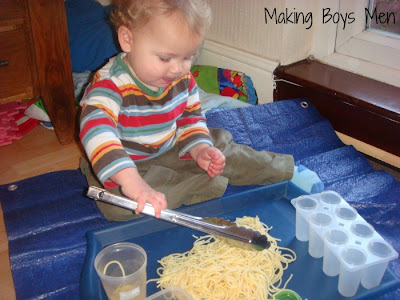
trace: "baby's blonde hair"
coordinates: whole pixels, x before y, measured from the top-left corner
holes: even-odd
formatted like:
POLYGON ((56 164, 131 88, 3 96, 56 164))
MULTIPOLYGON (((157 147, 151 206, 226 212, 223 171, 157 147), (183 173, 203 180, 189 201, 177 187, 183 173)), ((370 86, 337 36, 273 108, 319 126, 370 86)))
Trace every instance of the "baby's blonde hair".
POLYGON ((176 12, 180 12, 182 16, 188 25, 191 31, 199 35, 203 35, 211 22, 211 10, 208 4, 207 0, 113 0, 113 8, 111 12, 111 20, 117 29, 121 26, 125 26, 132 30, 136 30, 144 26, 150 19, 153 16, 167 15, 176 12))

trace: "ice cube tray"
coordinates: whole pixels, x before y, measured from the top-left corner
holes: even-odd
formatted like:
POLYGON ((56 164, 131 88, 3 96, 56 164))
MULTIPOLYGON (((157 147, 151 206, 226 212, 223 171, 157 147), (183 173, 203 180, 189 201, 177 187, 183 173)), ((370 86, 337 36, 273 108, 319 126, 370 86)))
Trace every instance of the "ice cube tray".
POLYGON ((346 297, 354 296, 360 284, 368 290, 379 285, 388 265, 389 261, 397 258, 398 254, 389 243, 385 241, 373 227, 361 217, 355 209, 343 199, 341 195, 333 191, 324 191, 317 194, 299 196, 291 200, 292 205, 296 208, 296 238, 301 241, 308 242, 308 253, 315 258, 323 258, 322 271, 328 276, 339 276, 338 285, 338 292, 346 297))

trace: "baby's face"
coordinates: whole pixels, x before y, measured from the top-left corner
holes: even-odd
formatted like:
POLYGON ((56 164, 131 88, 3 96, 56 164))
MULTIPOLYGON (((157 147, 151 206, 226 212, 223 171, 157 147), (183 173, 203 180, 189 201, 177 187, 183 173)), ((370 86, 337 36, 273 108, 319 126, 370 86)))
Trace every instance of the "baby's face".
POLYGON ((203 35, 197 35, 190 31, 186 24, 182 19, 180 15, 176 13, 168 16, 158 16, 151 19, 144 27, 133 33, 131 50, 127 55, 128 62, 135 74, 142 83, 154 90, 166 87, 173 82, 189 72, 193 57, 197 54, 198 50, 202 43, 203 39, 203 35))

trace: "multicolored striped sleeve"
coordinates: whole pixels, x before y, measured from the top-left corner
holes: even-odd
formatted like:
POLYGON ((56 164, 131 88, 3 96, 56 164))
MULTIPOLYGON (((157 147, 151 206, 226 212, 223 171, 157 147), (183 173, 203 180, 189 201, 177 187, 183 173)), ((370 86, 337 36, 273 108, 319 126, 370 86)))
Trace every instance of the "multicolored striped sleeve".
POLYGON ((118 115, 122 99, 119 89, 111 80, 103 80, 93 84, 88 88, 82 101, 81 102, 82 110, 80 122, 80 138, 86 153, 97 177, 106 188, 112 188, 118 186, 108 179, 119 171, 128 167, 135 167, 134 163, 125 150, 121 143, 117 130, 118 115))
POLYGON ((206 123, 206 119, 204 115, 201 111, 201 104, 200 102, 197 84, 192 74, 189 79, 188 92, 189 92, 187 105, 183 114, 177 121, 177 131, 179 154, 180 159, 186 159, 191 158, 189 151, 198 145, 203 144, 208 144, 213 146, 206 123))

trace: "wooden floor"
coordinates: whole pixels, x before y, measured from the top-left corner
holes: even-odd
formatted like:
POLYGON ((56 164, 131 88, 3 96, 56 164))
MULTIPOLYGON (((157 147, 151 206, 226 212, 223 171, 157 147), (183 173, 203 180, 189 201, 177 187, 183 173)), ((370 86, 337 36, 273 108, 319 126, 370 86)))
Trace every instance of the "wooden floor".
MULTIPOLYGON (((67 145, 60 145, 55 134, 55 133, 39 125, 20 140, 14 141, 12 144, 0 147, 0 185, 8 184, 23 179, 54 171, 62 170, 77 169, 79 166, 79 158, 83 155, 83 151, 79 143, 74 143, 67 145)), ((0 300, 11 300, 16 299, 11 273, 10 266, 8 248, 8 241, 5 229, 2 210, 0 208, 0 300)))

